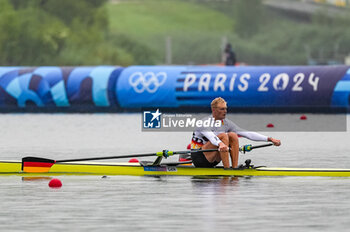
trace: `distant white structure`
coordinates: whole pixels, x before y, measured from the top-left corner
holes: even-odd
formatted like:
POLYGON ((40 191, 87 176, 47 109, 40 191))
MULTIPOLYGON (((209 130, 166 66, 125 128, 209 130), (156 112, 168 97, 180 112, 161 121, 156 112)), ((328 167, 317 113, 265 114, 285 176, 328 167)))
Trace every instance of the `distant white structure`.
POLYGON ((313 0, 314 2, 321 3, 325 3, 333 5, 342 7, 349 6, 350 4, 350 0, 313 0))

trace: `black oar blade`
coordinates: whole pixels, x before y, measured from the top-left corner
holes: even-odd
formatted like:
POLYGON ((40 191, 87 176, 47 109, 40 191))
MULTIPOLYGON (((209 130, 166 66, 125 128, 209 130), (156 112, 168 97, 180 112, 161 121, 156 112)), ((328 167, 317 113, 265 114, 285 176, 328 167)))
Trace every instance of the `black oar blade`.
POLYGON ((25 172, 35 173, 44 172, 48 172, 53 164, 57 161, 50 159, 35 157, 25 157, 23 158, 22 159, 22 171, 25 172))

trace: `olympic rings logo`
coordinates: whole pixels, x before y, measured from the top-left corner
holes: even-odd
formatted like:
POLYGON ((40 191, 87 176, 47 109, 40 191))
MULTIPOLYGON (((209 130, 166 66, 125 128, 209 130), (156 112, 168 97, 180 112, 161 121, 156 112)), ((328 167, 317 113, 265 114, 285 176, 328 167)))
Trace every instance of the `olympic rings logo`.
POLYGON ((160 72, 156 74, 153 72, 148 72, 143 74, 142 72, 134 72, 129 78, 129 83, 137 93, 142 93, 146 90, 149 93, 153 93, 157 91, 160 86, 164 84, 167 78, 167 74, 164 72, 160 72))

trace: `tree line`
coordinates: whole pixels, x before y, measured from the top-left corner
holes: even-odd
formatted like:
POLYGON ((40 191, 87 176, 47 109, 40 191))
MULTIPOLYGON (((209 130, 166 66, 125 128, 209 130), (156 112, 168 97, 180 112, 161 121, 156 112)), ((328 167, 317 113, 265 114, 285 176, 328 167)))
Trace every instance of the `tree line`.
MULTIPOLYGON (((28 66, 51 65, 65 66, 86 65, 151 65, 164 63, 164 54, 150 45, 151 42, 138 40, 122 32, 111 31, 109 25, 108 0, 0 0, 0 66, 28 66)), ((346 55, 350 54, 350 31, 346 29, 350 23, 350 17, 328 17, 326 12, 317 12, 306 22, 298 22, 273 11, 263 6, 261 0, 201 1, 197 0, 197 4, 203 4, 228 16, 234 23, 225 35, 215 35, 203 32, 185 35, 178 33, 173 34, 173 60, 175 64, 197 64, 216 63, 220 62, 220 46, 219 41, 222 36, 226 36, 231 43, 237 55, 238 61, 253 65, 300 65, 309 64, 314 60, 319 63, 322 57, 324 63, 331 61, 341 63, 346 55)), ((147 0, 143 0, 138 3, 143 5, 147 0)))
MULTIPOLYGON (((109 33, 108 22, 108 15, 106 9, 106 4, 107 0, 35 0, 0 0, 0 65, 5 66, 26 65, 30 66, 43 65, 98 65, 102 64, 107 65, 129 65, 135 63, 141 63, 140 58, 132 48, 139 46, 131 41, 125 36, 113 35, 109 33)), ((143 56, 152 56, 145 47, 143 56)))

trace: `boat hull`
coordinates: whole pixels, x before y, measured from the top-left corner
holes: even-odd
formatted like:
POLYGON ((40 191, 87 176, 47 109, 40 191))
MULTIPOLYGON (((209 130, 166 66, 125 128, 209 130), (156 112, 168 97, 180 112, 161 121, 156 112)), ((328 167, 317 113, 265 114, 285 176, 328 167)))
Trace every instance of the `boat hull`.
POLYGON ((21 171, 21 161, 0 161, 0 175, 9 175, 32 176, 38 175, 43 176, 68 175, 122 175, 145 176, 149 175, 154 176, 160 176, 164 175, 169 176, 317 176, 350 177, 350 169, 325 169, 303 168, 269 168, 265 167, 244 169, 225 170, 221 167, 209 168, 196 168, 192 166, 185 165, 181 166, 165 166, 167 165, 156 167, 146 166, 142 166, 138 163, 115 163, 93 162, 82 162, 58 163, 52 166, 49 172, 39 173, 25 173, 21 171))

